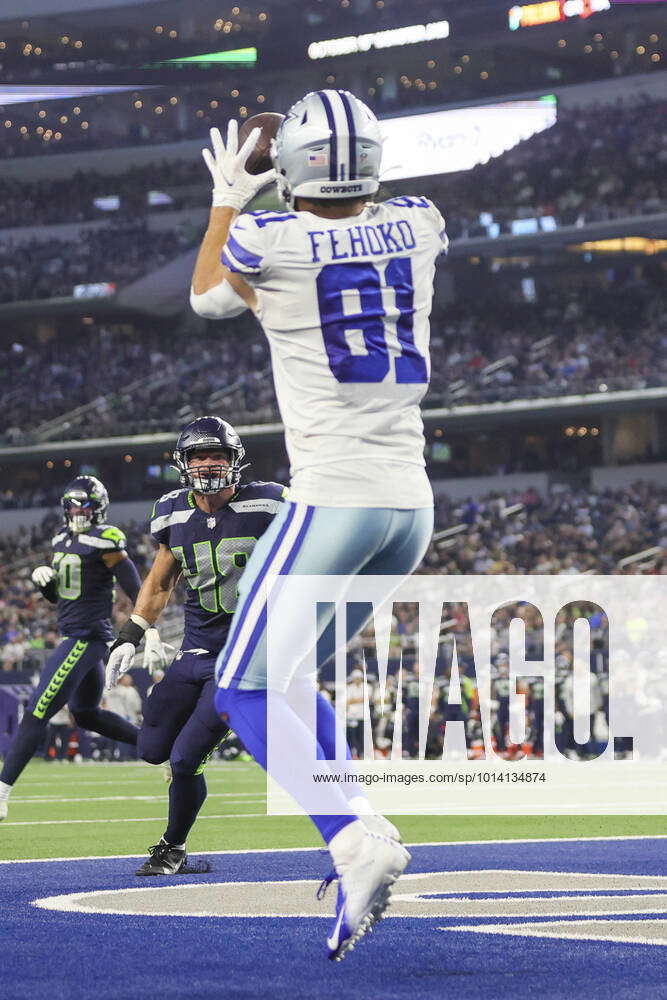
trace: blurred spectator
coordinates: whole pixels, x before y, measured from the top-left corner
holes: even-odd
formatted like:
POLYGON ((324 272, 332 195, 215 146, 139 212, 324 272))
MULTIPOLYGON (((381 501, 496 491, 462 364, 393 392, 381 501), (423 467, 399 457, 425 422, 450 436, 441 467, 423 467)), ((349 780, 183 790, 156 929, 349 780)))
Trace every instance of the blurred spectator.
POLYGON ((73 727, 73 721, 66 704, 51 717, 48 724, 45 751, 45 760, 67 760, 69 737, 73 727))
MULTIPOLYGON (((666 115, 667 103, 645 99, 644 103, 600 105, 583 108, 562 107, 556 124, 489 162, 468 171, 390 183, 380 195, 411 193, 430 196, 443 210, 451 236, 478 235, 480 212, 490 212, 504 233, 512 219, 552 216, 560 226, 637 215, 650 215, 664 210, 667 202, 665 167, 667 160, 667 132, 655 125, 666 115)), ((158 159, 158 146, 155 162, 145 166, 132 166, 117 174, 102 174, 94 170, 78 170, 71 178, 26 182, 12 178, 0 179, 0 228, 35 226, 109 218, 111 213, 95 205, 95 199, 116 195, 119 199, 115 224, 160 212, 209 205, 210 181, 200 159, 167 161, 158 159), (166 193, 170 203, 149 203, 149 191, 166 193)), ((196 123, 192 134, 205 140, 207 131, 205 123, 196 123)))
MULTIPOLYGON (((449 236, 456 238, 478 225, 480 212, 491 213, 503 232, 509 232, 508 223, 513 219, 553 216, 559 225, 572 225, 664 211, 667 200, 667 131, 656 126, 667 114, 667 102, 646 102, 630 107, 620 102, 614 105, 559 109, 557 123, 489 162, 465 172, 415 180, 415 194, 426 194, 437 203, 448 221, 449 236)), ((405 182, 401 182, 401 193, 406 193, 405 182)))
POLYGON ((363 670, 356 668, 351 671, 347 687, 347 706, 346 710, 347 726, 347 740, 354 758, 359 759, 364 757, 364 711, 367 700, 367 692, 363 670))
POLYGON ((196 242, 195 232, 150 229, 144 222, 129 222, 113 226, 81 231, 76 242, 55 237, 35 238, 27 242, 11 240, 0 241, 0 303, 72 296, 76 285, 102 282, 113 283, 120 286, 129 284, 165 264, 196 242))
MULTIPOLYGON (((35 428, 65 414, 60 432, 68 438, 99 437, 173 430, 175 415, 183 410, 204 412, 217 408, 216 396, 224 391, 224 409, 235 414, 235 421, 257 423, 278 418, 266 341, 250 312, 225 323, 222 337, 217 324, 204 336, 193 337, 189 330, 158 327, 140 330, 92 324, 77 335, 57 336, 48 341, 14 342, 0 347, 0 364, 10 382, 4 396, 2 439, 11 444, 30 443, 35 428), (88 403, 88 408, 79 413, 71 411, 88 403)), ((667 384, 667 297, 654 282, 645 277, 610 285, 602 295, 599 289, 545 290, 538 302, 526 302, 495 287, 493 282, 479 283, 475 297, 466 294, 450 304, 435 302, 432 324, 432 377, 426 407, 539 398, 567 394, 653 387, 667 384)), ((9 486, 0 491, 0 507, 21 506, 21 501, 9 486)))
MULTIPOLYGON (((131 674, 127 673, 119 679, 117 686, 105 692, 102 707, 121 716, 122 718, 136 726, 141 725, 142 711, 142 702, 141 697, 135 686, 131 674)), ((136 759, 136 747, 120 742, 110 741, 111 758, 117 760, 136 759)))

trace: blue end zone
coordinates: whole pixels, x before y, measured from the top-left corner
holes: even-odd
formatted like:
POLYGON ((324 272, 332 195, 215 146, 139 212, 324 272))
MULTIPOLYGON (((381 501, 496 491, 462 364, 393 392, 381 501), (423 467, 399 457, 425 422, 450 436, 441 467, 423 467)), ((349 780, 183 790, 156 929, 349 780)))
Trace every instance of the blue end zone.
MULTIPOLYGON (((2 890, 0 978, 6 997, 57 1000, 133 1000, 145 996, 165 1000, 285 997, 291 1000, 442 1000, 446 997, 469 1000, 520 993, 526 997, 636 1000, 662 996, 667 978, 666 948, 660 946, 444 931, 437 928, 485 921, 459 917, 389 919, 338 966, 326 961, 327 921, 308 918, 179 918, 57 912, 31 906, 35 898, 103 889, 144 888, 176 884, 174 879, 137 880, 133 858, 0 864, 2 890)), ((632 840, 571 841, 415 846, 410 873, 490 869, 667 876, 667 841, 651 838, 632 840)), ((211 874, 183 879, 186 883, 320 879, 328 869, 327 857, 316 851, 214 855, 211 874)), ((665 912, 633 915, 630 919, 665 919, 665 912)))

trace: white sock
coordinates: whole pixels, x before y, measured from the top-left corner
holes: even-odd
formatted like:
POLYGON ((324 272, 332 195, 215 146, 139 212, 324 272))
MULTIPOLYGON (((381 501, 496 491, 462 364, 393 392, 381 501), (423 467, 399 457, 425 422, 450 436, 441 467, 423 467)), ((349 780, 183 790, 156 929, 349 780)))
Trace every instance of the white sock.
POLYGON ((0 781, 0 801, 4 801, 8 800, 11 790, 13 786, 6 783, 0 781))
POLYGON ((337 833, 328 844, 328 848, 332 856, 335 866, 351 864, 357 859, 360 847, 367 834, 363 824, 358 820, 354 820, 337 833))
MULTIPOLYGON (((185 848, 185 843, 181 844, 171 844, 170 842, 169 846, 180 850, 184 850, 185 848)), ((163 836, 161 839, 163 843, 168 843, 163 836)))
POLYGON ((349 798, 349 805, 352 811, 358 816, 371 815, 376 815, 375 811, 366 797, 360 795, 349 798))

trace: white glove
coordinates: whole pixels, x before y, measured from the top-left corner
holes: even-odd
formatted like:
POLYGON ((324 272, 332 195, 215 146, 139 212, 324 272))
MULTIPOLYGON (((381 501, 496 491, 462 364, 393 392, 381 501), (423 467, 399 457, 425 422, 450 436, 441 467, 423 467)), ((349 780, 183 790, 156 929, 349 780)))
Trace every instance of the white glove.
POLYGON ((105 670, 105 685, 107 689, 113 688, 117 683, 120 677, 128 671, 132 666, 136 650, 135 646, 131 642, 126 642, 111 651, 105 670))
POLYGON ((144 649, 142 665, 152 676, 158 670, 164 670, 167 665, 170 658, 168 653, 174 651, 175 647, 162 641, 157 628, 148 628, 144 635, 144 649))
POLYGON ((38 587, 46 587, 55 577, 55 572, 52 567, 44 565, 35 568, 31 575, 32 582, 38 587))
POLYGON ((212 128, 210 132, 213 154, 207 147, 201 151, 213 179, 213 207, 230 207, 240 212, 259 190, 277 178, 277 172, 272 169, 257 175, 248 174, 245 165, 261 134, 261 130, 256 128, 251 131, 240 150, 238 148, 238 122, 232 118, 228 124, 226 147, 218 128, 212 128))

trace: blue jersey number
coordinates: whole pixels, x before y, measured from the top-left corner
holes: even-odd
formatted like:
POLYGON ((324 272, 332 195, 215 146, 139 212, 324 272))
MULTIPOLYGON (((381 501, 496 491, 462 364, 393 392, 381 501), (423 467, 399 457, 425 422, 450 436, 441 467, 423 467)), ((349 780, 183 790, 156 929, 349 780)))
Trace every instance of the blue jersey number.
MULTIPOLYGON (((338 381, 344 383, 375 383, 383 381, 390 369, 390 358, 385 336, 384 318, 385 312, 382 301, 382 281, 378 269, 371 263, 350 263, 324 265, 317 278, 318 302, 322 332, 331 370, 338 381), (346 340, 346 331, 361 330, 367 354, 354 356, 346 340), (344 309, 344 292, 356 292, 359 297, 359 312, 347 314, 344 309)), ((413 333, 414 297, 411 262, 409 258, 393 258, 387 266, 384 275, 386 286, 393 289, 399 314, 396 327, 401 353, 394 361, 396 383, 426 383, 428 379, 426 360, 417 350, 413 333)))

